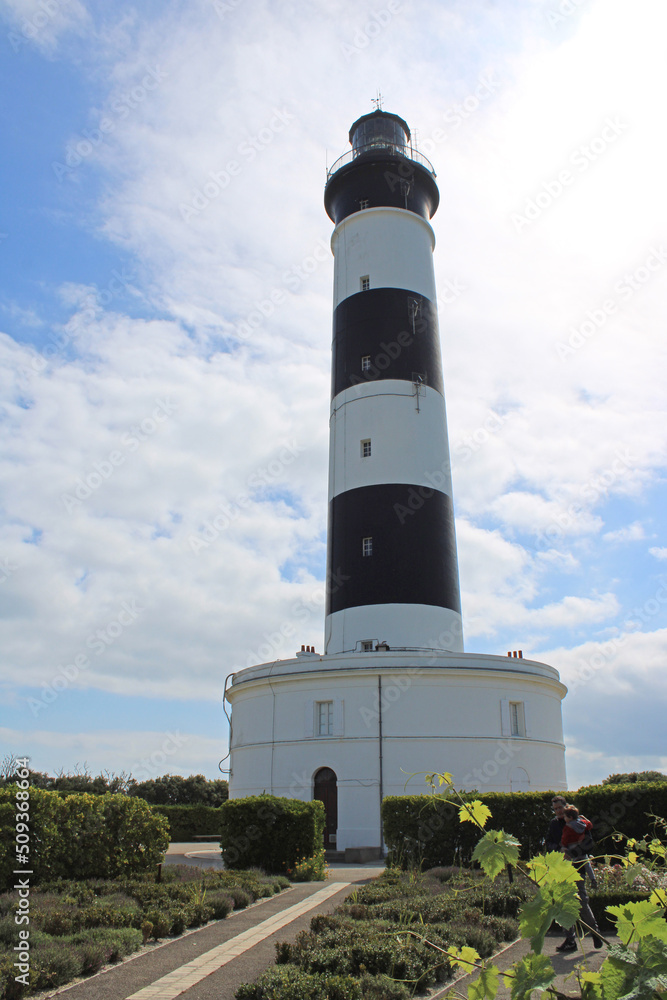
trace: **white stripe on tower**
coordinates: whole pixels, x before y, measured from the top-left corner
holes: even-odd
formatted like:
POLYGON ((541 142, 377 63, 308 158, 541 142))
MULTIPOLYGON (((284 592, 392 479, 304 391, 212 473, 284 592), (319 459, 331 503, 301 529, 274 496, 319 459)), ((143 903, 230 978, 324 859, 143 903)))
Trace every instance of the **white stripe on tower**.
POLYGON ((329 499, 327 619, 325 649, 328 654, 365 649, 384 641, 392 648, 463 649, 450 468, 433 265, 434 234, 428 221, 437 208, 439 196, 431 165, 405 144, 411 138, 407 124, 397 116, 379 110, 356 121, 350 132, 352 151, 335 163, 326 181, 325 206, 336 227, 331 240, 335 261, 329 499))

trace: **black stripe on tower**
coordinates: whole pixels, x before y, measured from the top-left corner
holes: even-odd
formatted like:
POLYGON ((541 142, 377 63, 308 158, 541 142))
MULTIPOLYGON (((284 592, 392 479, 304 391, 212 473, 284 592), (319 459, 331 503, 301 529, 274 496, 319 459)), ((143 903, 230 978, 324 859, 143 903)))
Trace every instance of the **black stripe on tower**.
POLYGON ((460 613, 460 601, 452 498, 438 490, 405 484, 382 484, 349 490, 333 498, 329 506, 328 545, 328 563, 330 578, 336 581, 327 594, 327 615, 352 607, 385 604, 421 604, 442 607, 460 613), (371 539, 371 555, 364 555, 364 539, 371 539))
POLYGON ((443 394, 442 366, 436 309, 429 299, 408 290, 391 288, 378 288, 356 293, 343 300, 334 311, 333 325, 332 398, 351 386, 362 383, 372 383, 383 379, 414 380, 415 375, 419 375, 424 383, 443 394))
POLYGON ((395 155, 379 150, 360 154, 350 163, 340 168, 330 177, 325 190, 325 208, 330 218, 337 224, 350 215, 359 211, 363 203, 365 208, 382 207, 393 207, 406 209, 428 220, 434 215, 439 203, 439 192, 433 176, 427 169, 405 156, 395 155))

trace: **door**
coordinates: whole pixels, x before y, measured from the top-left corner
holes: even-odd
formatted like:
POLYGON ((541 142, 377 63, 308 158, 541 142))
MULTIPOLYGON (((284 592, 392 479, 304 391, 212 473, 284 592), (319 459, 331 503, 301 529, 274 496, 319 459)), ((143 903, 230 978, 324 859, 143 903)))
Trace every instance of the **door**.
POLYGON ((318 799, 323 802, 325 811, 324 844, 325 850, 337 850, 337 775, 331 768, 325 767, 317 771, 314 778, 314 799, 318 799))

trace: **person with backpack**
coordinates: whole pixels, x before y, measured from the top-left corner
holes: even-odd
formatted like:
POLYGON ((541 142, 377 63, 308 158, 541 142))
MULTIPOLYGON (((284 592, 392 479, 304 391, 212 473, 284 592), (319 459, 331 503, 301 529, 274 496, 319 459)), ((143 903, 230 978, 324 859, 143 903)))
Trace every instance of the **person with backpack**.
MULTIPOLYGON (((574 865, 581 877, 576 886, 580 900, 580 915, 585 924, 592 930, 594 948, 602 947, 603 942, 598 933, 599 929, 588 898, 585 882, 587 870, 592 874, 589 858, 589 852, 593 847, 592 830, 592 823, 582 815, 575 806, 569 804, 561 806, 563 825, 559 848, 574 865)), ((567 931, 565 941, 557 947, 557 951, 562 952, 574 951, 577 947, 576 934, 576 923, 567 931)))

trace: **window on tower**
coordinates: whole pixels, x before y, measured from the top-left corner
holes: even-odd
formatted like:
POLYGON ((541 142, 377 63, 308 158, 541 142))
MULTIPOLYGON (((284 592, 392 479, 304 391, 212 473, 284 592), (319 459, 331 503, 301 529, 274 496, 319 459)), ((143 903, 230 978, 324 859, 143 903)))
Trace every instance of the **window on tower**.
POLYGON ((361 199, 360 202, 360 210, 364 210, 369 208, 369 199, 361 199))
POLYGON ((373 640, 361 640, 361 652, 368 652, 373 651, 373 640))
POLYGON ((319 736, 333 735, 333 701, 315 702, 316 718, 316 731, 319 736))
POLYGON ((360 278, 360 283, 361 291, 366 291, 370 289, 370 277, 371 276, 367 275, 360 278))
POLYGON ((373 541, 372 536, 362 538, 362 556, 367 557, 372 556, 373 546, 373 541))
POLYGON ((370 355, 366 355, 361 357, 361 371, 364 372, 370 371, 371 365, 371 359, 370 355))
POLYGON ((524 706, 523 702, 509 702, 510 716, 510 732, 512 736, 525 736, 525 721, 524 706))
POLYGON ((361 440, 361 455, 364 459, 371 456, 371 439, 361 440))

